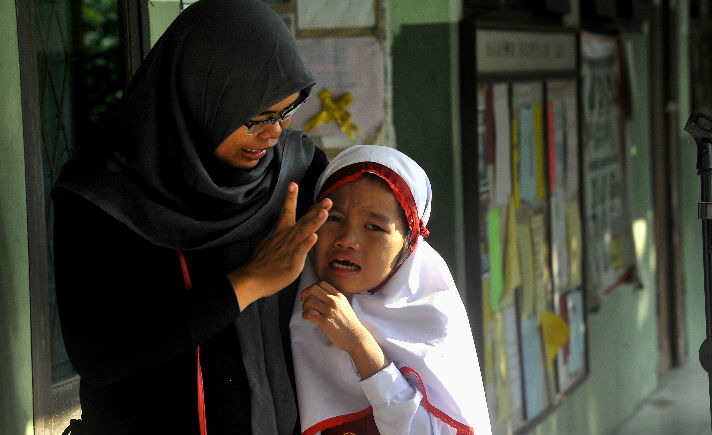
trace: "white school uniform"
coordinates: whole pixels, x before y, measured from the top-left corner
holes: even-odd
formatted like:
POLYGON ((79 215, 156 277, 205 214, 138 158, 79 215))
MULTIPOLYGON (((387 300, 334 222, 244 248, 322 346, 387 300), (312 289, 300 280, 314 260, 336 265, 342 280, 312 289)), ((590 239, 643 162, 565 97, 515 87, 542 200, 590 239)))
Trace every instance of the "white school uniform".
POLYGON ((317 192, 327 192, 364 172, 375 173, 388 181, 398 200, 405 209, 412 235, 409 255, 374 292, 348 295, 354 311, 363 325, 369 330, 381 347, 390 365, 369 378, 361 380, 348 354, 333 344, 315 324, 302 318, 300 292, 319 281, 309 257, 302 274, 290 324, 297 391, 302 433, 307 435, 372 414, 381 434, 491 434, 490 420, 476 352, 466 311, 445 261, 423 238, 431 206, 431 188, 426 174, 413 160, 392 148, 370 145, 352 146, 337 156, 329 165, 317 183, 317 192))

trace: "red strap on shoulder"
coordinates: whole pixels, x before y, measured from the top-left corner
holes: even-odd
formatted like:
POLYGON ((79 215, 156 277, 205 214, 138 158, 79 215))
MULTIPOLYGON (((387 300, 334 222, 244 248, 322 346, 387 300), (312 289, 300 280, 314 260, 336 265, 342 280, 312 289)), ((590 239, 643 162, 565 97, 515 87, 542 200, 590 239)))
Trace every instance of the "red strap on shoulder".
MULTIPOLYGON (((205 408, 204 397, 203 378, 200 360, 200 346, 195 347, 197 366, 197 384, 198 408, 200 431, 200 435, 207 435, 205 408)), ((178 251, 179 258, 182 270, 186 290, 191 290, 192 287, 186 261, 184 255, 181 251, 178 251)))

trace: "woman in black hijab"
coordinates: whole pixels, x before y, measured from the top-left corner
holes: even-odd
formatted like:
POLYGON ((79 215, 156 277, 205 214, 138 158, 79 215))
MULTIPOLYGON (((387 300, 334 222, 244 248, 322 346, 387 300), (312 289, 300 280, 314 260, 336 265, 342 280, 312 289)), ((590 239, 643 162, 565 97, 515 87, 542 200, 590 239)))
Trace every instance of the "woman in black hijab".
POLYGON ((53 193, 55 208, 54 249, 58 305, 65 343, 72 362, 81 378, 82 421, 72 423, 73 433, 198 433, 209 427, 212 434, 281 434, 294 432, 296 420, 287 323, 296 288, 291 284, 300 273, 306 253, 316 240, 315 231, 327 217, 328 201, 306 211, 315 181, 327 163, 324 155, 303 132, 286 130, 292 113, 307 96, 315 81, 299 57, 293 37, 279 17, 259 0, 201 0, 182 12, 151 51, 134 78, 117 110, 65 166, 53 193), (201 388, 204 399, 204 419, 199 417, 201 388))

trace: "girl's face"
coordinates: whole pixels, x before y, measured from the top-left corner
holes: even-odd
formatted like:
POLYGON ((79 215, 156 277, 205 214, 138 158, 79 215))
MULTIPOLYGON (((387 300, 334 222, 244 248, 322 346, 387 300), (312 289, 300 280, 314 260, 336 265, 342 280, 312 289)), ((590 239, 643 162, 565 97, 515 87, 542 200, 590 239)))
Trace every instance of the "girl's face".
POLYGON ((316 271, 320 279, 326 281, 344 293, 357 293, 369 290, 380 284, 396 265, 405 243, 406 229, 404 213, 389 187, 382 181, 367 175, 339 187, 329 196, 333 203, 328 219, 318 231, 318 240, 312 252, 316 271))

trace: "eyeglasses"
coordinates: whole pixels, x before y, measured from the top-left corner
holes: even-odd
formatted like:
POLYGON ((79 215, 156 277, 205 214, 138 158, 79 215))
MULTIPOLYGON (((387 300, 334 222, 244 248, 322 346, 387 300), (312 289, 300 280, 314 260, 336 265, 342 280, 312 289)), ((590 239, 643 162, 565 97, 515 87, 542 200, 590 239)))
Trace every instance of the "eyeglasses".
POLYGON ((304 102, 307 98, 308 94, 302 92, 294 103, 284 109, 275 116, 262 120, 252 120, 248 121, 244 124, 247 128, 245 135, 257 135, 271 128, 276 122, 280 122, 281 125, 292 117, 297 110, 304 102))

